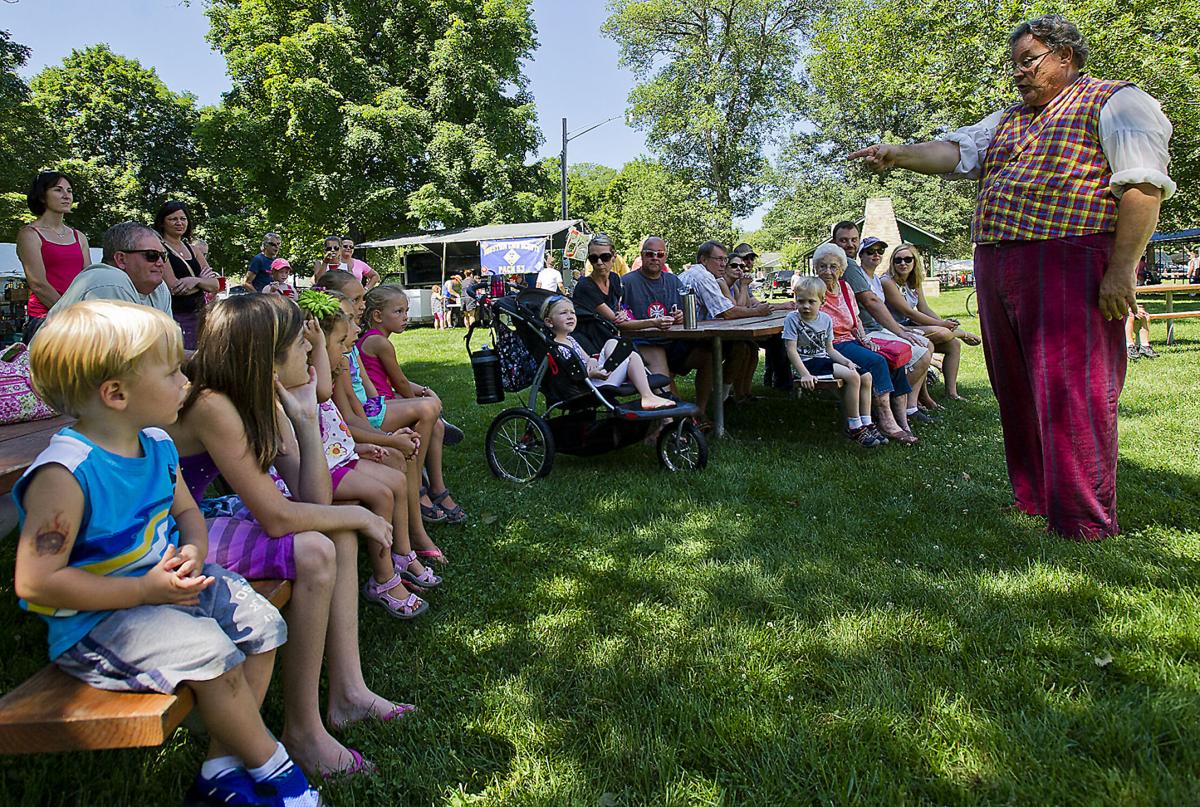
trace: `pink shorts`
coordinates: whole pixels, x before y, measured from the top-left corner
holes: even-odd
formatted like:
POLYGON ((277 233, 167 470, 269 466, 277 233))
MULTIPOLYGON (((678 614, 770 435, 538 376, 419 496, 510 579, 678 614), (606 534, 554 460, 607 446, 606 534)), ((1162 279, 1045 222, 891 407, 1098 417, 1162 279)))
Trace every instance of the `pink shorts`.
POLYGON ((346 462, 332 469, 331 470, 332 489, 335 494, 338 487, 345 475, 357 466, 359 460, 355 459, 346 462))

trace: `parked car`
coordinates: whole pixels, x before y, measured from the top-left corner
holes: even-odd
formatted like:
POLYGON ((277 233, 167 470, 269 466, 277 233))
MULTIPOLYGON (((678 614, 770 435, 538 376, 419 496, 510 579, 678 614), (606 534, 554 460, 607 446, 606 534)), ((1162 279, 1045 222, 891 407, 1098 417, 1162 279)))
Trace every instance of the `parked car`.
POLYGON ((791 293, 790 286, 792 278, 794 274, 794 270, 780 270, 773 273, 769 279, 768 296, 787 295, 791 293))

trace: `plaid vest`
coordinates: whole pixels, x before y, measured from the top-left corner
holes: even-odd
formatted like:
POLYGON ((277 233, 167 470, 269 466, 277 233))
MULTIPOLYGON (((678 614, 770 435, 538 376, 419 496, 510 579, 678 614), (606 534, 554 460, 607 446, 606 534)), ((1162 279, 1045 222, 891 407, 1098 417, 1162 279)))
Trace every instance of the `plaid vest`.
POLYGON ((1004 112, 984 158, 971 239, 977 243, 1020 240, 1041 240, 1115 230, 1118 202, 1108 189, 1112 172, 1099 141, 1099 122, 1102 105, 1117 91, 1131 83, 1107 81, 1081 76, 1040 111, 1018 103, 1004 112))

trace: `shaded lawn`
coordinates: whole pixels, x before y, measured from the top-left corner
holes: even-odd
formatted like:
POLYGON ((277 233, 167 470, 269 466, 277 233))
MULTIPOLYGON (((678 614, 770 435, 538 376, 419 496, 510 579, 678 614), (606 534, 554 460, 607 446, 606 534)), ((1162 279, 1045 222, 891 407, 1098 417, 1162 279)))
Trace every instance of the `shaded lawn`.
MULTIPOLYGON (((1086 546, 1045 537, 1039 520, 1009 513, 999 429, 979 350, 967 350, 960 387, 972 398, 920 433, 922 446, 863 452, 836 434, 836 411, 830 400, 773 398, 728 413, 733 439, 713 443, 709 470, 697 475, 665 475, 645 446, 588 459, 561 457, 549 479, 518 490, 491 479, 481 453, 485 428, 502 406, 476 407, 461 331, 414 330, 398 342, 408 374, 437 388, 469 439, 447 453, 447 475, 472 517, 469 527, 435 527, 435 537, 455 560, 428 616, 402 625, 369 608, 360 615, 364 665, 376 691, 420 704, 421 716, 398 724, 354 729, 348 737, 381 767, 378 778, 328 784, 323 792, 337 804, 533 804, 938 803, 1179 804, 1200 802, 1200 597, 1200 494, 1198 357, 1200 325, 1183 320, 1162 359, 1132 365, 1121 405, 1120 538, 1086 546)), ((162 749, 0 759, 0 803, 176 803, 197 769, 203 745, 185 729, 162 749)), ((45 631, 14 608, 10 572, 3 577, 5 653, 0 663, 0 688, 8 689, 42 664, 45 631)), ((963 291, 934 301, 945 315, 963 314, 963 291)), ((269 726, 282 724, 278 685, 265 707, 269 726)), ((2 557, 11 571, 12 541, 2 557)))

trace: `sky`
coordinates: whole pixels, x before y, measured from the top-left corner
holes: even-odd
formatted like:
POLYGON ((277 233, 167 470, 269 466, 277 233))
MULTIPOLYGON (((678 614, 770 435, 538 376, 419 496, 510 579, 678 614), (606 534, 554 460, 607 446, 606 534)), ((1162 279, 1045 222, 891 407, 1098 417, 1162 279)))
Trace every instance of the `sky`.
MULTIPOLYGON (((168 87, 177 92, 190 91, 203 104, 214 104, 229 86, 223 57, 210 48, 205 38, 208 26, 200 0, 0 0, 0 27, 9 31, 14 40, 33 49, 23 74, 27 79, 44 67, 60 63, 72 50, 104 41, 115 51, 153 68, 168 87)), ((606 15, 606 0, 532 0, 540 47, 524 68, 537 105, 544 141, 536 157, 556 156, 561 150, 562 118, 566 116, 571 133, 617 115, 617 119, 568 143, 568 164, 591 162, 617 167, 648 152, 643 134, 625 125, 624 116, 633 75, 618 66, 618 46, 599 32, 606 15)), ((761 210, 740 225, 748 230, 759 227, 761 210)))

